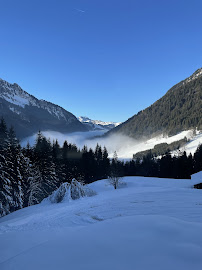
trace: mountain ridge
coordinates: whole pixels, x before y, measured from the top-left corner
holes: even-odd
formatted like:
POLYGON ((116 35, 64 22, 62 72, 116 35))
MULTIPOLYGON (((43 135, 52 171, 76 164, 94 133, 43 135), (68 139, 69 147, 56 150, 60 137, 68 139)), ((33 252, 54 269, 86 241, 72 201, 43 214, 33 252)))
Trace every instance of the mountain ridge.
POLYGON ((17 136, 21 138, 32 135, 32 134, 41 130, 52 130, 69 133, 69 132, 82 131, 87 131, 87 129, 82 123, 77 120, 76 116, 66 110, 60 106, 45 100, 40 100, 35 97, 22 89, 18 84, 14 83, 12 84, 0 78, 0 115, 5 119, 8 124, 14 126, 17 136))
POLYGON ((78 117, 78 120, 82 123, 86 125, 89 129, 90 130, 110 130, 115 127, 119 125, 121 123, 117 122, 107 122, 99 120, 93 120, 85 116, 82 116, 78 117))
POLYGON ((136 139, 149 138, 160 134, 164 134, 173 135, 185 130, 197 127, 202 130, 202 68, 198 68, 192 75, 176 84, 168 90, 166 94, 151 105, 143 110, 134 115, 126 121, 124 122, 107 133, 106 135, 115 134, 122 134, 136 139))

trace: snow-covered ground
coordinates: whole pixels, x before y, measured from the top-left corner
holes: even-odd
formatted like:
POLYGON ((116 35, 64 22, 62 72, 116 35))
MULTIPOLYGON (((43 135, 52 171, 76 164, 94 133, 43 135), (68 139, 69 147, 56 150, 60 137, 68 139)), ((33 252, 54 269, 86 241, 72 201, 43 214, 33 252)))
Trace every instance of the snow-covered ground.
POLYGON ((88 186, 98 194, 93 197, 86 197, 78 200, 56 204, 46 202, 20 210, 0 219, 0 270, 39 270, 43 269, 53 270, 58 269, 85 270, 109 270, 113 269, 120 270, 182 270, 202 270, 202 190, 192 189, 194 183, 202 182, 202 173, 198 173, 190 180, 161 179, 137 177, 125 177, 124 181, 127 185, 115 190, 107 184, 106 180, 97 181, 88 186))
POLYGON ((182 151, 186 151, 188 155, 190 152, 193 155, 195 152, 197 148, 201 143, 202 145, 202 133, 199 133, 191 139, 190 142, 188 142, 185 146, 180 149, 182 151))

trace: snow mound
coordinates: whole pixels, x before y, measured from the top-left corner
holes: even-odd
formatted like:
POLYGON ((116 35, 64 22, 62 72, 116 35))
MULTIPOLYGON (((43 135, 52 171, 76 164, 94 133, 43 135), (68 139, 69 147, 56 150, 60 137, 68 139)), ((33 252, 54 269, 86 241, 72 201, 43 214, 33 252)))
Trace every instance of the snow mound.
POLYGON ((96 195, 96 192, 79 182, 75 179, 72 179, 71 183, 65 182, 67 183, 64 183, 47 198, 42 201, 45 202, 58 203, 63 202, 68 202, 72 200, 76 200, 82 197, 90 197, 96 195))
POLYGON ((200 181, 202 182, 202 171, 201 171, 197 173, 196 173, 192 175, 191 174, 191 179, 197 181, 201 182, 200 181))

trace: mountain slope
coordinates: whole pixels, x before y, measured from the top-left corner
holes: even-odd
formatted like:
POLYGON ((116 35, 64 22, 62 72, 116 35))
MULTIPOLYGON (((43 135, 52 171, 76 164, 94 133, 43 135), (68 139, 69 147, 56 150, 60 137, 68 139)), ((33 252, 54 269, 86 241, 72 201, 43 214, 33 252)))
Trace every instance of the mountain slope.
POLYGON ((3 116, 6 121, 8 125, 13 125, 16 131, 17 136, 21 138, 32 135, 40 130, 50 130, 62 132, 87 131, 87 128, 71 113, 67 111, 61 107, 49 102, 43 100, 39 100, 33 96, 22 90, 20 86, 16 84, 11 84, 1 79, 0 80, 0 116, 3 116))
POLYGON ((119 125, 121 123, 111 122, 106 122, 98 120, 93 120, 87 117, 81 116, 77 118, 81 123, 85 124, 86 127, 90 130, 110 130, 115 127, 119 125))
POLYGON ((142 136, 146 137, 150 137, 161 134, 165 134, 172 135, 176 134, 181 131, 190 129, 198 127, 198 129, 202 129, 202 68, 196 71, 193 75, 177 84, 170 89, 164 96, 149 107, 135 115, 117 127, 112 130, 108 132, 108 134, 119 133, 138 139, 142 138, 142 136))

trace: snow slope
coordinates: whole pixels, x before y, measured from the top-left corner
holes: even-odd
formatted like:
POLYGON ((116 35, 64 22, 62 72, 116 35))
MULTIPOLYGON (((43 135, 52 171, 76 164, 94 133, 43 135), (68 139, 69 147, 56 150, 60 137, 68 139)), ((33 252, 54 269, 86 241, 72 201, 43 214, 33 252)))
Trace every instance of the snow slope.
POLYGON ((84 198, 74 201, 57 204, 45 203, 20 210, 0 219, 0 270, 25 270, 48 269, 99 270, 103 269, 130 270, 136 269, 141 270, 171 270, 188 270, 192 269, 197 270, 202 269, 202 191, 191 188, 194 184, 201 181, 202 173, 194 175, 192 180, 161 179, 137 177, 125 177, 124 180, 127 185, 117 190, 112 189, 105 180, 100 180, 89 185, 90 188, 96 191, 97 195, 93 197, 84 198))
POLYGON ((195 152, 197 148, 201 143, 202 145, 202 134, 201 132, 197 132, 199 133, 191 139, 185 146, 180 149, 182 151, 186 151, 188 155, 190 152, 193 155, 195 152))

